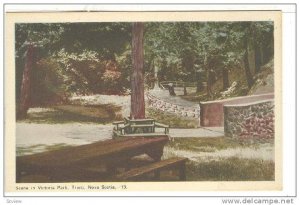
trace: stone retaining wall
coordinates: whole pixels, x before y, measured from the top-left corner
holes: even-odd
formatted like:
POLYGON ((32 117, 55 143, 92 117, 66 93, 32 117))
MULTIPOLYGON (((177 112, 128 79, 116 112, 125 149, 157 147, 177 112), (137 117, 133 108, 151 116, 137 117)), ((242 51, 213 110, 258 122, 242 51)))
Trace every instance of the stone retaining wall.
POLYGON ((224 105, 224 128, 225 136, 228 137, 240 140, 249 140, 262 141, 269 140, 274 138, 274 100, 267 100, 259 102, 245 104, 233 105, 224 105))
POLYGON ((223 109, 225 105, 232 105, 248 103, 254 102, 271 99, 274 99, 274 94, 272 93, 268 93, 270 94, 255 95, 249 96, 237 97, 221 100, 204 102, 200 102, 200 126, 205 127, 219 127, 224 126, 224 109, 223 109))
POLYGON ((146 93, 147 100, 149 107, 165 112, 171 113, 176 115, 180 117, 186 117, 193 118, 198 120, 200 116, 200 112, 199 108, 191 107, 187 107, 173 103, 167 102, 154 96, 149 93, 146 93))

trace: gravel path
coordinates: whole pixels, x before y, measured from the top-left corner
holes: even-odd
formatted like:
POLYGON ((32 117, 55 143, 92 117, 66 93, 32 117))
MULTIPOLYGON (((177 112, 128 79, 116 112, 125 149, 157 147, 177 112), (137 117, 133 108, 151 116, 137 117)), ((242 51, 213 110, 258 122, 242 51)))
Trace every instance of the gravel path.
POLYGON ((30 146, 41 144, 45 144, 49 145, 60 144, 76 145, 85 144, 91 143, 96 141, 110 139, 112 135, 113 125, 82 124, 78 123, 60 124, 46 124, 24 123, 17 123, 16 141, 17 147, 30 146))

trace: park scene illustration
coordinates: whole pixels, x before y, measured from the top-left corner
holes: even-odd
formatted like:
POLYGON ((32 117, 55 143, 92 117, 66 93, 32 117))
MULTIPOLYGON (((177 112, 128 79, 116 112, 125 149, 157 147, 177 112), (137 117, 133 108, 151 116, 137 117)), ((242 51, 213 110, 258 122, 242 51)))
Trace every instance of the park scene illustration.
POLYGON ((16 142, 16 183, 112 182, 129 181, 141 182, 151 181, 275 181, 274 123, 275 119, 274 102, 274 21, 225 21, 219 22, 209 21, 207 22, 88 22, 56 23, 15 23, 16 142))

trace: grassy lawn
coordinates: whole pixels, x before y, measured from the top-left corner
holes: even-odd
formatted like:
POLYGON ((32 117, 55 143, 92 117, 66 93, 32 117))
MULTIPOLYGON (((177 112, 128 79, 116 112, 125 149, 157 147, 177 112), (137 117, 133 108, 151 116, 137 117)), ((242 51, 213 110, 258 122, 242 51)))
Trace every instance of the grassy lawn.
POLYGON ((222 137, 205 137, 201 138, 191 137, 187 137, 183 138, 173 138, 173 140, 169 142, 168 146, 180 150, 185 150, 203 152, 213 152, 219 150, 233 148, 257 147, 258 145, 254 144, 242 143, 235 140, 232 140, 228 138, 222 137))
MULTIPOLYGON (((252 158, 250 153, 248 158, 245 157, 226 154, 238 149, 238 152, 242 152, 252 150, 253 153, 264 144, 250 144, 240 143, 224 137, 208 138, 189 138, 176 138, 170 141, 165 148, 164 158, 168 158, 180 155, 180 156, 189 158, 186 167, 187 180, 190 181, 264 181, 270 181, 275 179, 275 164, 273 160, 264 160, 263 157, 259 158, 252 158)), ((273 144, 268 144, 269 148, 273 146, 273 144)), ((268 156, 271 153, 265 152, 268 156)))
POLYGON ((62 105, 52 106, 45 109, 41 109, 41 111, 37 112, 28 112, 28 117, 21 122, 40 123, 46 123, 53 124, 60 123, 58 124, 67 123, 77 122, 92 123, 110 123, 115 120, 119 120, 121 117, 119 113, 121 108, 110 104, 100 105, 74 105, 68 104, 70 105, 62 105))
POLYGON ((271 181, 275 179, 274 168, 275 170, 275 163, 272 161, 266 161, 258 159, 242 159, 235 157, 229 157, 231 158, 226 158, 219 160, 214 160, 207 162, 195 163, 189 162, 187 165, 187 176, 189 181, 271 181))

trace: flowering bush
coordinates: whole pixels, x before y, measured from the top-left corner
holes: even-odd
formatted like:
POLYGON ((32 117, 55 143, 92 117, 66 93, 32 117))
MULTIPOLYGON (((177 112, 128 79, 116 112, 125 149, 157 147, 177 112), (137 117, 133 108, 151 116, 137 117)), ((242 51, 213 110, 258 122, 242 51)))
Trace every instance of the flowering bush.
POLYGON ((63 72, 66 77, 66 83, 68 86, 68 91, 75 93, 82 94, 121 94, 124 89, 122 82, 122 77, 119 64, 115 60, 111 59, 105 59, 100 56, 96 52, 92 51, 84 50, 81 54, 69 53, 65 52, 63 48, 56 56, 57 60, 62 66, 63 72))

